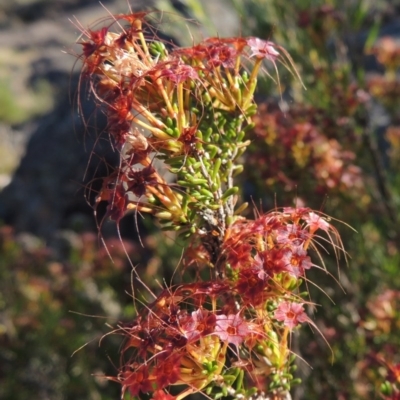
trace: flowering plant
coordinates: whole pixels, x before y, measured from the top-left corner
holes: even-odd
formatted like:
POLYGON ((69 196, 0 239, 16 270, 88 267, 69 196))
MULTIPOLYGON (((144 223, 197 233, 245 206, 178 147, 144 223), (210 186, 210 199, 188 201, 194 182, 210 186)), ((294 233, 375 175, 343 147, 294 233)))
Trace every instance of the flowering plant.
POLYGON ((155 399, 182 399, 193 393, 200 392, 214 399, 222 397, 248 398, 256 394, 266 399, 290 398, 290 387, 299 381, 293 376, 295 355, 290 350, 291 333, 302 323, 314 324, 303 308, 310 303, 302 285, 310 268, 325 268, 314 263, 308 254, 312 250, 319 256, 326 243, 332 244, 335 254, 343 249, 339 235, 326 216, 306 208, 287 207, 266 213, 257 212, 254 220, 243 216, 247 203, 239 203, 240 188, 234 185, 234 177, 242 171, 241 158, 249 144, 246 133, 252 127, 257 108, 253 98, 259 73, 267 60, 277 72, 277 63, 281 63, 300 80, 289 53, 274 43, 252 37, 210 38, 190 47, 182 48, 159 40, 149 22, 148 12, 114 16, 113 23, 98 30, 83 30, 83 76, 89 80, 91 93, 107 116, 107 130, 112 148, 118 150, 120 162, 105 179, 94 204, 95 210, 102 201, 107 204, 106 216, 118 222, 129 212, 152 214, 163 230, 173 232, 185 241, 185 254, 181 267, 184 273, 189 267, 196 268, 198 279, 164 288, 151 303, 136 309, 136 318, 128 323, 122 323, 114 330, 126 339, 121 351, 122 361, 118 376, 107 378, 122 384, 122 398, 132 396, 137 398, 148 393, 155 399), (157 161, 175 178, 168 181, 157 161))

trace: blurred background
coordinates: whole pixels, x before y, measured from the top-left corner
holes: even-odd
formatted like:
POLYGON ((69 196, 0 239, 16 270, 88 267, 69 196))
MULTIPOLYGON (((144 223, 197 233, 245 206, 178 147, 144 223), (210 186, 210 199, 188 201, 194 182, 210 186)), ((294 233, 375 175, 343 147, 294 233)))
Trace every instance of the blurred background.
MULTIPOLYGON (((165 12, 156 20, 163 20, 162 31, 179 45, 190 45, 194 39, 212 36, 256 36, 274 41, 289 52, 308 90, 304 89, 284 68, 280 68, 280 87, 266 76, 276 77, 273 67, 267 65, 257 96, 259 111, 240 179, 244 198, 266 212, 276 206, 303 204, 333 216, 349 257, 336 262, 333 254, 325 254, 326 266, 333 277, 318 270, 308 274, 313 301, 318 304, 312 318, 330 344, 335 357, 320 335, 307 327, 293 337, 293 349, 304 361, 298 361, 298 374, 304 382, 292 391, 293 399, 398 399, 389 389, 400 382, 400 88, 400 0, 365 0, 298 0, 294 2, 279 0, 229 0, 209 1, 181 0, 130 1, 131 9, 156 8, 165 12)), ((182 252, 171 237, 165 237, 148 221, 128 216, 120 225, 123 243, 118 239, 116 227, 105 220, 100 236, 90 203, 108 165, 116 163, 116 155, 97 139, 106 122, 85 92, 85 82, 80 81, 79 44, 80 26, 87 27, 113 13, 129 12, 127 1, 57 0, 18 0, 0 3, 0 398, 13 400, 118 399, 120 386, 103 378, 117 374, 120 337, 106 335, 121 321, 127 321, 134 315, 131 284, 131 266, 125 250, 149 287, 157 289, 155 279, 170 281, 182 252), (136 224, 139 228, 142 245, 138 239, 136 224)))

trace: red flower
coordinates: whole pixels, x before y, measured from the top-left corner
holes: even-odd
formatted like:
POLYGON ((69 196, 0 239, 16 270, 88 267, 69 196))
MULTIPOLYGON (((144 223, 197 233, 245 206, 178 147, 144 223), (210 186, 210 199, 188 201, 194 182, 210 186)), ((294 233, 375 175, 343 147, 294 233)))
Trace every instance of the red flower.
POLYGON ((236 285, 236 290, 241 296, 244 302, 244 304, 253 306, 253 307, 261 304, 265 302, 266 296, 264 290, 268 285, 267 277, 268 277, 261 264, 261 268, 248 268, 244 269, 239 272, 239 278, 236 285))
POLYGON ((214 68, 218 67, 221 65, 226 68, 234 68, 235 64, 235 61, 237 54, 236 50, 224 44, 219 44, 221 45, 216 45, 210 46, 209 56, 210 58, 207 63, 209 67, 214 68))
POLYGON ((170 354, 162 354, 158 359, 158 364, 153 374, 156 376, 157 387, 161 389, 166 387, 166 386, 175 384, 180 378, 180 364, 181 356, 178 354, 170 354))
POLYGON ((291 329, 295 327, 300 323, 305 322, 309 320, 307 316, 301 303, 295 303, 287 301, 282 301, 279 305, 276 310, 274 316, 278 321, 283 321, 284 325, 291 329))
POLYGON ((146 187, 149 185, 153 185, 157 184, 157 177, 156 170, 150 165, 146 167, 139 170, 136 170, 132 168, 128 171, 128 175, 129 181, 128 191, 132 191, 138 198, 146 194, 146 187))
POLYGON ((127 389, 132 396, 137 396, 140 392, 145 393, 151 392, 153 389, 151 381, 149 379, 149 375, 148 366, 142 365, 138 368, 133 370, 128 367, 120 373, 119 377, 118 377, 122 384, 122 393, 124 394, 127 389))
POLYGON ((152 400, 173 400, 176 398, 168 393, 167 393, 163 390, 158 390, 153 393, 153 395, 152 400))
POLYGON ((103 28, 97 31, 90 31, 88 32, 89 40, 88 42, 83 42, 79 43, 82 45, 85 57, 89 57, 91 55, 104 44, 108 29, 107 27, 103 27, 103 28))

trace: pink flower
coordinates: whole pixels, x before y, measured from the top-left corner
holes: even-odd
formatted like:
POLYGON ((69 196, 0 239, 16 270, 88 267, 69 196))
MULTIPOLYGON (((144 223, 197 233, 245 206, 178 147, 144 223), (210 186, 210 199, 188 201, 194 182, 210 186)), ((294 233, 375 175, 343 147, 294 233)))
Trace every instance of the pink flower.
POLYGON ((306 269, 310 269, 312 265, 311 260, 309 256, 307 256, 307 252, 300 246, 294 246, 285 250, 281 261, 282 265, 282 268, 288 272, 292 275, 297 278, 303 275, 306 269))
POLYGON ((300 323, 308 321, 309 319, 304 310, 302 303, 295 303, 287 301, 282 301, 279 305, 275 311, 274 316, 278 321, 282 321, 284 325, 291 329, 295 327, 300 323))
POLYGON ((317 214, 313 212, 309 212, 308 216, 303 216, 303 218, 307 223, 310 228, 310 232, 314 232, 319 229, 326 231, 328 231, 330 227, 330 225, 324 218, 317 214))
POLYGON ((181 328, 183 332, 183 335, 187 338, 188 342, 193 342, 200 339, 200 337, 205 336, 213 332, 215 327, 216 320, 216 316, 212 313, 206 310, 200 308, 192 313, 182 325, 181 328))
POLYGON ((279 55, 279 52, 275 48, 273 43, 269 41, 265 41, 255 37, 250 37, 252 38, 247 39, 247 44, 250 48, 252 52, 249 57, 265 58, 274 62, 279 55))
POLYGON ((237 346, 241 344, 249 333, 249 329, 246 321, 241 318, 238 314, 232 314, 228 316, 224 315, 217 316, 216 328, 214 334, 218 335, 222 341, 226 341, 233 344, 237 346))
POLYGON ((308 231, 303 230, 301 226, 293 224, 288 224, 283 226, 277 230, 276 240, 278 244, 285 245, 296 245, 298 246, 302 244, 307 240, 309 236, 308 231))
POLYGON ((199 79, 199 77, 195 69, 192 67, 188 65, 182 64, 178 64, 162 71, 162 76, 164 76, 171 80, 173 82, 178 84, 183 82, 189 79, 195 80, 199 79))
POLYGON ((264 259, 259 255, 261 254, 257 253, 254 258, 254 262, 255 261, 253 265, 254 270, 257 274, 259 280, 265 281, 268 277, 268 275, 267 273, 264 269, 264 259))

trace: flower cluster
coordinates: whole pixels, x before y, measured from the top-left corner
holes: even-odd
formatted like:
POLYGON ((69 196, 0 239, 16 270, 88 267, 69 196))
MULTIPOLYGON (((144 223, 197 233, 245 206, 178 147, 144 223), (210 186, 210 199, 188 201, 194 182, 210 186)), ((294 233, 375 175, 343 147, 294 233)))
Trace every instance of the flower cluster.
POLYGON ((259 112, 255 119, 254 133, 263 141, 252 149, 256 156, 251 160, 252 164, 256 164, 258 173, 268 184, 280 183, 284 184, 287 190, 295 190, 301 178, 299 171, 307 170, 308 184, 313 184, 308 190, 323 194, 333 190, 345 192, 351 189, 353 193, 362 193, 364 185, 360 167, 354 164, 355 154, 349 150, 345 150, 336 138, 330 138, 324 133, 329 131, 329 125, 335 124, 321 111, 307 109, 303 107, 293 108, 285 113, 275 107, 262 104, 259 108, 259 112), (304 113, 311 115, 304 121, 304 113))
MULTIPOLYGON (((360 390, 368 384, 374 386, 377 392, 379 391, 383 399, 400 399, 400 363, 399 342, 397 334, 400 327, 399 319, 400 291, 389 289, 385 289, 368 301, 365 308, 361 313, 362 319, 359 323, 359 328, 361 335, 367 343, 366 349, 370 349, 359 362, 354 370, 355 378, 360 382, 358 386, 360 390), (395 335, 396 340, 390 340, 390 336, 395 335)), ((360 397, 366 398, 365 393, 359 390, 360 397)))
POLYGON ((389 70, 394 71, 398 70, 400 63, 400 47, 398 42, 393 37, 385 36, 376 41, 370 52, 376 56, 377 60, 389 70))
POLYGON ((291 60, 284 50, 270 42, 255 38, 210 38, 189 48, 179 48, 143 34, 147 26, 145 13, 117 15, 113 25, 94 31, 84 32, 86 40, 82 42, 83 73, 90 81, 91 92, 108 118, 108 131, 113 147, 120 152, 120 164, 105 178, 96 202, 108 202, 107 216, 118 221, 130 210, 151 213, 161 220, 166 229, 185 231, 188 235, 199 231, 205 222, 222 235, 227 222, 234 212, 234 196, 239 188, 233 186, 232 177, 243 169, 236 162, 250 142, 245 139, 245 132, 251 124, 251 116, 257 111, 253 99, 258 73, 265 59, 273 63, 279 58, 289 67, 291 60), (176 177, 176 183, 171 185, 155 167, 154 159, 161 160, 176 177), (205 216, 204 204, 211 211, 205 216), (116 26, 120 32, 111 31, 116 26))
POLYGON ((121 383, 123 396, 126 392, 135 397, 151 393, 154 399, 182 399, 191 393, 202 392, 216 399, 222 396, 251 396, 254 391, 267 391, 275 399, 284 398, 294 383, 292 357, 289 347, 290 333, 302 322, 312 323, 304 309, 305 302, 299 289, 307 271, 314 266, 308 253, 310 249, 318 251, 318 241, 323 240, 333 244, 335 250, 342 248, 338 234, 325 217, 306 208, 289 208, 261 215, 253 221, 239 216, 247 204, 236 207, 239 188, 233 184, 233 177, 241 172, 240 157, 250 143, 245 132, 252 127, 256 106, 253 99, 258 73, 266 59, 277 70, 276 62, 280 61, 296 75, 291 58, 283 48, 258 38, 210 38, 188 48, 179 48, 144 34, 151 31, 144 13, 115 16, 114 23, 98 30, 85 32, 86 39, 83 43, 83 72, 90 81, 91 92, 108 118, 108 131, 113 148, 119 150, 120 162, 104 181, 95 203, 107 202, 107 215, 118 222, 129 210, 155 215, 165 230, 175 231, 190 240, 184 260, 184 267, 197 264, 199 276, 209 266, 209 278, 166 288, 128 324, 122 324, 115 330, 127 339, 121 353, 123 361, 118 376, 108 378, 121 383), (154 162, 160 160, 175 178, 174 184, 166 180, 154 162), (324 240, 318 232, 325 232, 324 240))
POLYGON ((314 266, 308 254, 308 248, 317 248, 316 239, 321 231, 326 233, 328 241, 337 241, 335 245, 341 247, 336 230, 330 225, 324 217, 308 209, 285 208, 282 212, 275 211, 261 216, 255 220, 240 219, 228 228, 219 259, 215 267, 219 270, 219 279, 183 284, 165 290, 131 323, 120 326, 118 332, 126 337, 126 343, 123 349, 124 363, 117 378, 109 378, 122 384, 123 391, 135 396, 152 391, 154 399, 163 398, 173 392, 178 400, 194 392, 203 391, 208 394, 224 393, 249 394, 252 388, 266 389, 278 399, 294 382, 289 360, 290 354, 288 339, 291 331, 304 322, 313 323, 303 309, 305 301, 297 292, 307 270, 314 266), (178 394, 171 387, 176 385, 185 386, 178 394))

